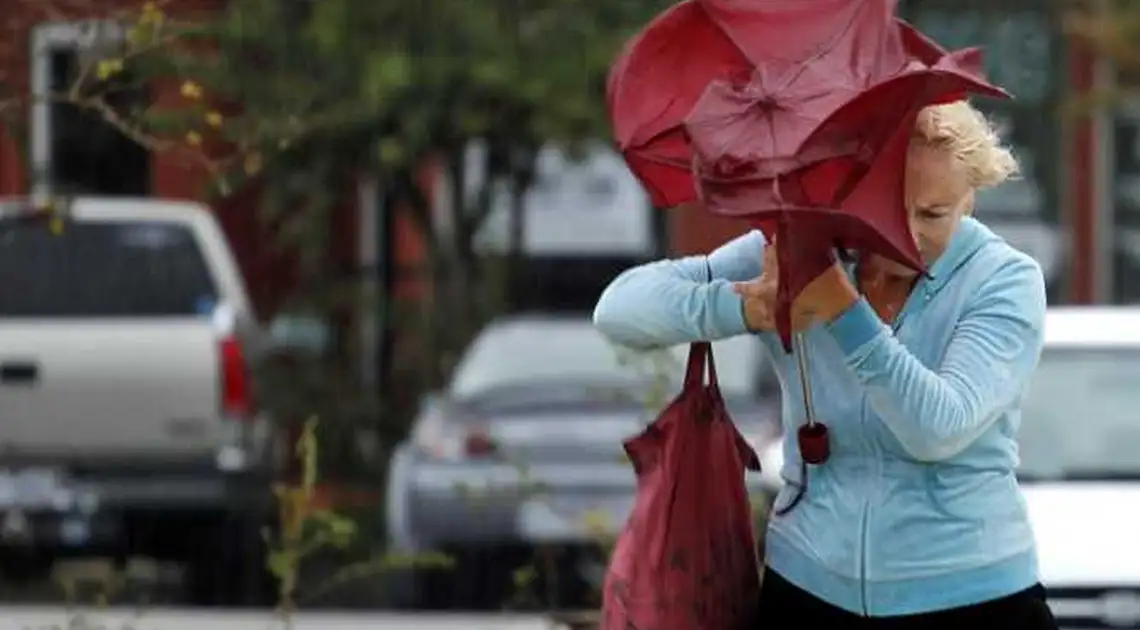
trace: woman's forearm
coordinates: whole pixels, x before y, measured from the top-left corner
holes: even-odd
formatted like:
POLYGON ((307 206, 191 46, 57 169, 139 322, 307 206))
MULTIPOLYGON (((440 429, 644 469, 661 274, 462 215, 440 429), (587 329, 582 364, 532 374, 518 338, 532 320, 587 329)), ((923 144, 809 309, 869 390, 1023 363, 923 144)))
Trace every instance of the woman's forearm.
POLYGON ((753 231, 726 244, 709 255, 659 261, 635 267, 624 272, 605 289, 594 310, 594 322, 599 331, 617 344, 639 349, 652 349, 703 340, 714 340, 746 333, 742 299, 733 289, 732 283, 753 278, 760 274, 764 240, 760 232, 753 231))
POLYGON ((1041 353, 1046 300, 1043 276, 1037 263, 1024 259, 997 270, 965 307, 938 369, 927 368, 896 339, 863 299, 827 327, 845 354, 849 368, 868 391, 872 406, 911 455, 922 461, 939 461, 955 456, 983 433, 996 418, 995 411, 1020 396, 1033 371, 1041 353))

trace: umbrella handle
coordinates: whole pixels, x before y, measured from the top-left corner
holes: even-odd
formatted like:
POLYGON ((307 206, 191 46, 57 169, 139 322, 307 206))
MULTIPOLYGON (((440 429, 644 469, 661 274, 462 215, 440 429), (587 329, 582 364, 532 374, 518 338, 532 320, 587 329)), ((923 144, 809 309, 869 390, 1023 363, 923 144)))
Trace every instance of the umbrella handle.
POLYGON ((807 426, 814 426, 816 422, 813 401, 810 368, 806 340, 803 332, 793 334, 794 352, 796 357, 798 374, 802 392, 805 415, 807 426))
POLYGON ((810 370, 805 333, 793 333, 793 352, 796 356, 797 368, 802 392, 806 423, 800 426, 796 434, 800 459, 801 476, 799 484, 791 484, 796 487, 796 492, 791 501, 785 506, 774 511, 775 515, 780 516, 786 515, 800 503, 807 491, 808 464, 817 465, 823 464, 828 460, 830 453, 829 433, 826 425, 816 420, 813 402, 810 370))
POLYGON ((806 339, 803 333, 794 334, 794 350, 797 360, 797 370, 800 380, 806 421, 797 432, 797 439, 802 462, 805 466, 804 471, 806 475, 806 464, 821 465, 828 460, 830 453, 830 440, 827 426, 817 420, 814 409, 806 339))

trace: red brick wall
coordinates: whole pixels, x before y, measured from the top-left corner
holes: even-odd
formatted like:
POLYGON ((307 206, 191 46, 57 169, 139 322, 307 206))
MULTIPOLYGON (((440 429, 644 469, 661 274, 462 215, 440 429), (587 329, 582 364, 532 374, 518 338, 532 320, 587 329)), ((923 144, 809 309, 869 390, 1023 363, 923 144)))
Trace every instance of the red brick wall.
POLYGON ((20 195, 26 193, 26 173, 15 142, 7 133, 4 128, 0 126, 0 197, 15 195, 20 195))

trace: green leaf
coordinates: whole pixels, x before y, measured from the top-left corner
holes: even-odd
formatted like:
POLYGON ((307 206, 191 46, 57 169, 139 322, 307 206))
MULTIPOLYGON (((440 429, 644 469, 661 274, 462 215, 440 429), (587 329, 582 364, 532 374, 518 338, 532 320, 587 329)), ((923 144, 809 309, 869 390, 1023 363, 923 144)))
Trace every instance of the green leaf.
POLYGON ((364 88, 365 95, 372 104, 382 104, 389 98, 393 91, 401 89, 409 83, 411 76, 411 66, 409 58, 405 55, 400 53, 385 53, 371 56, 368 60, 364 88))
POLYGON ((378 144, 377 155, 382 165, 388 168, 394 169, 397 168, 405 162, 407 158, 407 153, 397 138, 388 137, 381 140, 378 144))
POLYGON ((512 574, 512 581, 515 588, 522 589, 526 588, 534 584, 538 578, 538 573, 536 568, 530 564, 516 569, 512 574))

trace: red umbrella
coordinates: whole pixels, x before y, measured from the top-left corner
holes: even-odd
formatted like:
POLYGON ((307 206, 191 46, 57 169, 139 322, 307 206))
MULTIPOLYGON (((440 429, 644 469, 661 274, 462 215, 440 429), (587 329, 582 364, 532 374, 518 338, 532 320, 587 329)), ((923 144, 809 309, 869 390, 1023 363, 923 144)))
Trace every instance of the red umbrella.
POLYGON ((739 48, 710 20, 699 2, 688 0, 666 10, 630 41, 612 67, 607 84, 607 102, 615 138, 629 165, 647 190, 654 206, 666 208, 697 200, 691 170, 692 158, 682 123, 713 77, 749 71, 751 66, 739 48))
MULTIPOLYGON (((837 246, 878 254, 922 271, 925 267, 910 233, 903 198, 903 167, 915 120, 923 106, 960 99, 970 92, 1008 98, 1004 91, 981 78, 981 53, 975 49, 949 53, 894 15, 896 0, 687 0, 662 14, 631 42, 614 66, 608 84, 608 103, 617 143, 658 207, 691 201, 695 193, 715 213, 747 217, 780 245, 777 325, 785 349, 791 351, 791 304, 802 289, 833 263, 837 246)), ((813 420, 804 352, 797 353, 808 424, 801 429, 800 446, 804 462, 819 463, 827 458, 827 429, 813 420)))
POLYGON ((907 24, 893 18, 894 0, 834 0, 796 5, 829 10, 826 30, 811 22, 810 35, 815 37, 812 58, 789 64, 785 55, 765 64, 761 56, 779 54, 769 38, 796 36, 793 22, 778 11, 784 2, 700 0, 724 31, 737 42, 768 42, 745 52, 757 68, 747 77, 712 77, 684 123, 694 156, 693 164, 702 201, 714 213, 748 217, 772 239, 779 240, 780 278, 777 323, 785 348, 791 349, 790 305, 799 292, 835 261, 832 253, 837 246, 878 254, 919 270, 925 269, 909 230, 902 192, 903 163, 916 116, 922 107, 976 93, 1000 97, 1009 96, 980 77, 981 53, 976 49, 948 53, 907 24))
MULTIPOLYGON (((872 19, 905 27, 888 10, 893 3, 870 3, 865 8, 846 0, 747 0, 735 3, 700 0, 685 0, 664 11, 631 40, 613 65, 607 83, 607 103, 617 144, 657 207, 666 208, 697 200, 692 171, 692 153, 683 123, 714 79, 731 77, 748 78, 758 67, 773 77, 789 68, 804 67, 804 62, 816 55, 821 43, 838 39, 855 23, 872 19)), ((902 42, 919 59, 932 63, 945 52, 916 32, 902 42)), ((833 85, 819 96, 833 108, 864 87, 862 83, 842 87, 833 85)), ((875 64, 873 59, 858 65, 875 64)), ((811 127, 800 123, 798 130, 811 127)))

